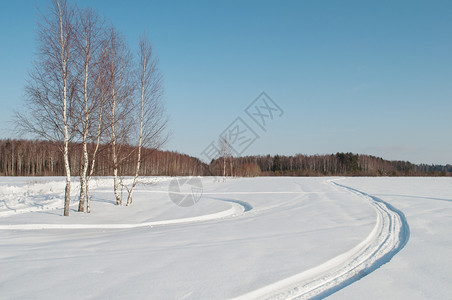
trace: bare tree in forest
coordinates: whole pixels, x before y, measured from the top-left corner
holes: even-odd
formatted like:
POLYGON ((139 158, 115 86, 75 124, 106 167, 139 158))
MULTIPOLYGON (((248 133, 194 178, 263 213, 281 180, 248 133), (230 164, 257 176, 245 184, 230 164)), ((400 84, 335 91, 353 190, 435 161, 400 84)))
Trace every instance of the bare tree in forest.
POLYGON ((135 98, 141 102, 137 106, 139 114, 137 154, 135 172, 131 187, 125 186, 128 192, 127 206, 132 205, 132 195, 138 179, 142 158, 142 147, 145 146, 150 148, 157 149, 166 141, 165 130, 167 123, 164 113, 164 108, 161 99, 163 90, 161 82, 162 78, 157 66, 157 60, 153 57, 152 45, 147 37, 143 36, 140 41, 139 46, 139 56, 138 67, 136 73, 136 80, 138 81, 137 90, 140 96, 135 98))
MULTIPOLYGON (((103 116, 103 103, 102 103, 99 109, 98 120, 98 126, 94 150, 92 154, 91 165, 89 169, 89 173, 86 178, 86 205, 87 213, 91 213, 90 198, 90 194, 89 183, 94 173, 96 162, 96 158, 99 148, 101 140, 101 136, 103 128, 102 126, 103 116)), ((89 159, 88 162, 89 164, 89 159)))
POLYGON ((64 205, 64 217, 69 215, 71 180, 69 157, 69 142, 72 135, 73 125, 73 116, 72 112, 76 82, 74 74, 73 53, 74 49, 73 28, 73 21, 74 9, 64 0, 54 0, 50 7, 48 15, 42 16, 42 20, 38 25, 38 54, 33 68, 30 73, 30 77, 25 88, 27 97, 26 112, 17 114, 17 123, 20 129, 54 142, 62 142, 60 149, 63 155, 65 168, 66 182, 64 205))
POLYGON ((234 159, 233 155, 234 151, 232 144, 233 144, 233 137, 229 134, 230 135, 226 134, 221 137, 220 144, 222 150, 223 158, 223 176, 227 176, 226 167, 227 162, 229 162, 229 169, 230 173, 229 176, 232 177, 234 176, 234 159))
POLYGON ((127 141, 127 135, 131 127, 134 123, 129 114, 133 109, 131 99, 134 88, 130 83, 131 55, 122 37, 116 31, 112 26, 109 32, 108 42, 109 40, 106 69, 108 84, 108 98, 107 103, 109 123, 107 132, 112 152, 112 164, 114 180, 114 192, 117 205, 122 205, 122 201, 119 189, 120 181, 118 172, 119 166, 123 159, 121 156, 121 148, 127 141))
MULTIPOLYGON (((92 114, 99 117, 94 119, 100 122, 97 125, 101 127, 103 103, 103 94, 104 90, 100 87, 104 76, 105 58, 105 50, 106 45, 105 34, 102 23, 96 13, 90 9, 79 9, 77 12, 77 26, 74 31, 75 35, 76 53, 76 64, 81 83, 80 85, 78 101, 80 114, 79 131, 82 141, 82 158, 80 166, 80 198, 78 211, 82 213, 85 209, 85 199, 87 199, 88 182, 87 177, 89 165, 88 140, 90 136, 90 129, 95 125, 92 119, 92 114)), ((98 126, 97 135, 97 145, 94 152, 97 152, 101 131, 98 126)))
POLYGON ((226 170, 227 160, 229 155, 230 149, 230 145, 227 137, 225 136, 221 136, 219 140, 219 144, 223 162, 223 181, 225 181, 226 175, 226 170))
MULTIPOLYGON (((89 169, 89 173, 86 178, 86 203, 87 213, 91 213, 90 198, 90 194, 89 183, 91 179, 94 174, 96 163, 97 156, 101 143, 102 135, 105 129, 104 122, 104 111, 106 103, 106 99, 108 98, 107 89, 108 81, 103 71, 102 71, 98 73, 99 81, 95 88, 99 90, 97 93, 98 100, 97 121, 97 127, 96 134, 92 135, 93 139, 94 148, 91 157, 91 164, 89 169)), ((101 63, 102 70, 104 70, 106 66, 106 47, 103 52, 102 59, 102 65, 101 63)))
POLYGON ((230 171, 230 176, 233 177, 234 177, 233 167, 234 163, 234 159, 233 156, 232 151, 229 151, 229 155, 230 171))

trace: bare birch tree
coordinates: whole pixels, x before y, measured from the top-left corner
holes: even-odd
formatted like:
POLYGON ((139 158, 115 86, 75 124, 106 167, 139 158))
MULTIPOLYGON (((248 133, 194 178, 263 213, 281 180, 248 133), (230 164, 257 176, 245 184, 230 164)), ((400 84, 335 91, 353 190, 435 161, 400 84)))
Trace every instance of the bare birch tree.
POLYGON ((167 139, 165 132, 167 120, 164 114, 164 108, 161 99, 163 91, 161 82, 162 78, 157 65, 157 61, 153 56, 152 45, 147 37, 143 36, 140 40, 139 47, 139 58, 138 67, 136 73, 136 79, 138 82, 137 91, 139 91, 139 96, 135 98, 139 99, 139 115, 138 134, 137 157, 134 177, 130 188, 125 186, 128 192, 127 206, 132 205, 132 195, 139 176, 142 157, 142 147, 146 146, 157 150, 167 139))
MULTIPOLYGON (((104 119, 104 111, 106 103, 106 99, 108 98, 107 90, 108 92, 108 81, 106 77, 104 72, 101 71, 99 74, 100 78, 99 77, 100 81, 96 87, 99 89, 98 95, 99 99, 98 105, 99 105, 97 113, 97 130, 95 135, 93 135, 93 144, 95 145, 91 156, 91 160, 90 164, 89 173, 86 179, 86 203, 87 213, 91 213, 90 198, 90 194, 89 183, 91 179, 94 174, 96 163, 97 156, 101 143, 104 130, 105 132, 104 119)), ((102 57, 102 70, 104 70, 106 66, 106 47, 104 50, 104 54, 102 57)))
POLYGON ((92 154, 91 165, 90 167, 88 176, 86 178, 86 203, 87 213, 91 213, 90 198, 90 194, 89 183, 94 173, 96 162, 96 158, 99 148, 101 140, 102 133, 103 109, 103 103, 99 111, 98 120, 97 139, 95 143, 95 147, 93 152, 92 154))
POLYGON ((228 154, 228 151, 229 145, 226 137, 220 137, 219 142, 219 144, 222 156, 223 162, 223 181, 225 181, 226 175, 226 162, 228 154))
POLYGON ((123 145, 127 140, 129 132, 134 120, 130 118, 129 113, 133 110, 131 98, 134 88, 130 81, 130 73, 132 65, 131 55, 123 39, 112 26, 109 31, 109 35, 108 39, 109 43, 107 58, 106 74, 108 82, 108 98, 107 103, 109 123, 107 132, 112 152, 112 163, 114 182, 114 192, 117 205, 122 205, 122 200, 119 190, 120 180, 118 172, 120 164, 123 158, 121 156, 121 149, 123 145))
MULTIPOLYGON (((98 126, 101 126, 103 102, 104 95, 100 95, 106 91, 100 88, 104 76, 106 39, 105 31, 102 23, 97 14, 92 10, 88 8, 86 9, 79 9, 77 12, 77 26, 75 32, 77 59, 76 63, 81 83, 80 85, 78 101, 80 114, 79 131, 82 142, 82 159, 80 167, 80 198, 78 211, 82 213, 85 209, 85 199, 87 199, 88 180, 87 177, 89 165, 88 140, 90 136, 90 129, 95 125, 92 119, 92 115, 99 115, 94 119, 99 121, 98 126)), ((97 145, 100 141, 101 128, 98 127, 97 134, 97 145)), ((97 154, 98 145, 94 149, 97 154)))
POLYGON ((63 155, 66 181, 64 204, 64 217, 69 215, 71 184, 71 170, 69 160, 69 144, 73 131, 73 107, 76 79, 74 75, 73 52, 74 48, 73 35, 73 21, 74 9, 64 0, 53 0, 47 15, 42 15, 42 19, 38 24, 38 54, 34 66, 29 75, 29 79, 25 88, 27 98, 26 107, 26 112, 17 114, 17 123, 20 129, 54 142, 62 142, 60 149, 63 155))
POLYGON ((231 140, 231 138, 227 133, 219 138, 218 144, 221 152, 221 156, 223 161, 223 180, 224 182, 227 174, 227 164, 229 161, 230 177, 233 177, 233 150, 231 140))
POLYGON ((233 151, 229 151, 229 155, 230 171, 230 176, 233 177, 234 177, 234 171, 233 173, 234 166, 233 168, 234 162, 234 158, 232 152, 233 151))

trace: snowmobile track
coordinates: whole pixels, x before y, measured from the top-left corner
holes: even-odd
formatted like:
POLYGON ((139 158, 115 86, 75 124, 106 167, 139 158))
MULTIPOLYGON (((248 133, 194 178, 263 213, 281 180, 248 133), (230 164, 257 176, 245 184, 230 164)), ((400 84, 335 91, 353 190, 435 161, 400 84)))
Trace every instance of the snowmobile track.
POLYGON ((331 183, 369 201, 376 211, 376 225, 366 239, 352 249, 320 265, 308 270, 259 289, 238 297, 237 299, 322 299, 359 280, 389 261, 407 244, 410 234, 409 226, 403 213, 388 203, 376 197, 350 187, 331 181, 331 183))

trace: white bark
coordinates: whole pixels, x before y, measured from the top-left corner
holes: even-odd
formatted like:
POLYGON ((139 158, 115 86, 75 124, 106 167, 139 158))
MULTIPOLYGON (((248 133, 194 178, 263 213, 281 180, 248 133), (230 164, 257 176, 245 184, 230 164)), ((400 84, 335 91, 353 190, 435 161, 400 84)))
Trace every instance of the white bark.
POLYGON ((87 213, 91 212, 90 202, 89 183, 93 175, 95 167, 96 158, 100 143, 101 139, 102 127, 103 109, 104 101, 102 100, 100 104, 101 105, 99 109, 99 115, 97 135, 97 139, 95 148, 93 152, 90 171, 88 177, 87 175, 86 184, 86 201, 87 213))
POLYGON ((227 142, 226 138, 223 137, 219 139, 221 140, 219 141, 222 152, 223 164, 223 181, 225 181, 226 175, 226 168, 227 150, 227 142))
POLYGON ((88 60, 89 62, 89 54, 87 54, 85 62, 84 77, 84 88, 83 92, 84 100, 84 116, 85 116, 83 132, 82 149, 83 152, 81 169, 80 174, 80 195, 78 212, 84 212, 87 186, 87 174, 89 162, 87 144, 87 139, 89 131, 89 117, 90 115, 88 109, 88 79, 89 75, 88 71, 89 65, 88 60))
POLYGON ((152 56, 152 45, 146 36, 143 36, 140 41, 139 63, 139 67, 137 71, 136 78, 138 82, 139 97, 135 97, 139 100, 139 114, 137 155, 136 159, 135 172, 132 183, 130 188, 124 185, 128 192, 127 205, 131 205, 133 193, 138 181, 142 160, 142 150, 145 145, 157 149, 166 141, 166 137, 163 137, 163 132, 166 127, 167 122, 164 116, 164 108, 161 102, 162 89, 161 82, 161 76, 157 67, 157 61, 152 56))
POLYGON ((143 140, 143 124, 144 106, 144 102, 146 83, 147 66, 149 58, 143 52, 143 47, 141 51, 142 59, 142 63, 141 70, 142 74, 141 79, 141 99, 140 114, 139 137, 137 157, 137 163, 132 185, 128 193, 127 206, 132 205, 132 197, 133 191, 137 183, 137 181, 141 164, 142 138, 143 140))
MULTIPOLYGON (((114 187, 114 193, 116 200, 116 204, 118 205, 122 205, 122 201, 121 197, 119 193, 119 189, 118 166, 118 155, 117 151, 116 128, 115 124, 116 120, 115 118, 116 102, 116 98, 114 95, 112 100, 111 125, 111 144, 112 148, 113 164, 114 187)), ((115 93, 113 89, 113 91, 113 96, 115 93)))
POLYGON ((226 157, 224 154, 223 159, 223 177, 225 180, 226 174, 226 157))
POLYGON ((119 169, 123 162, 128 156, 121 153, 122 145, 127 144, 128 135, 133 124, 133 119, 129 115, 132 110, 131 101, 133 94, 134 88, 130 81, 131 63, 130 53, 121 36, 117 34, 114 28, 111 28, 108 52, 108 66, 107 64, 109 96, 108 102, 109 108, 109 128, 108 132, 112 154, 112 158, 114 182, 114 192, 117 205, 122 205, 122 198, 119 189, 121 183, 119 169))
POLYGON ((63 26, 63 20, 66 17, 62 9, 58 0, 56 2, 58 9, 58 15, 60 28, 60 38, 61 58, 63 86, 63 114, 64 144, 64 148, 63 152, 66 176, 65 200, 64 201, 64 216, 69 216, 70 197, 71 187, 71 179, 69 159, 69 133, 68 126, 69 128, 68 119, 68 106, 67 91, 68 61, 69 49, 67 49, 68 37, 69 33, 67 28, 68 24, 64 24, 67 27, 63 26))

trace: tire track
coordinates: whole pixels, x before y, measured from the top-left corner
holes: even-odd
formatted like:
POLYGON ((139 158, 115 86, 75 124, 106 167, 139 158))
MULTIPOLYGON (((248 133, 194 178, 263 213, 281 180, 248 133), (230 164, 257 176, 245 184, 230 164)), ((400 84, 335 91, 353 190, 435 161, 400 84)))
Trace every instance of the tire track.
POLYGON ((353 188, 331 181, 331 183, 369 201, 376 211, 376 225, 366 239, 352 249, 318 266, 285 279, 238 297, 237 299, 317 299, 326 297, 359 280, 389 261, 407 244, 410 234, 409 226, 403 213, 385 201, 353 188))

